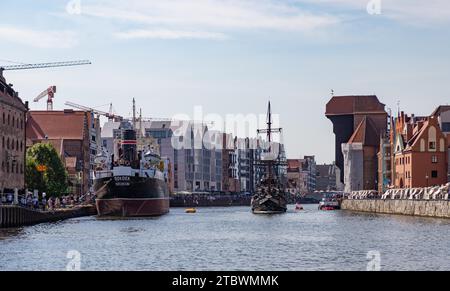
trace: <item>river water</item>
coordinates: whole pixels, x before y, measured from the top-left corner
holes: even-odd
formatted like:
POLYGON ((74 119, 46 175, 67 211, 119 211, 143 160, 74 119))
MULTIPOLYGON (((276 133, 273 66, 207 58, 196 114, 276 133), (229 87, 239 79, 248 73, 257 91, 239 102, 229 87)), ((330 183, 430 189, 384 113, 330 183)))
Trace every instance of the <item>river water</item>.
POLYGON ((64 270, 72 260, 67 258, 68 252, 73 251, 80 255, 78 263, 82 270, 233 270, 364 270, 378 262, 382 270, 450 270, 450 220, 433 219, 387 215, 364 214, 341 211, 319 212, 316 205, 306 205, 304 212, 295 212, 292 205, 287 215, 261 216, 253 215, 248 207, 216 208, 199 208, 197 214, 186 214, 183 209, 171 209, 171 213, 163 217, 150 219, 108 220, 92 217, 82 218, 18 229, 0 230, 0 270, 64 270))

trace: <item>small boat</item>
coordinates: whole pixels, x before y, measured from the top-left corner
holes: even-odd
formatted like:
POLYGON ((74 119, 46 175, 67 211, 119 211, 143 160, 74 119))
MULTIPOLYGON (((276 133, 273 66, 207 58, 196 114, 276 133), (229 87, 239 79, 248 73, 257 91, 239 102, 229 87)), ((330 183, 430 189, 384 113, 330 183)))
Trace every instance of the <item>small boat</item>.
POLYGON ((297 203, 295 209, 297 211, 299 211, 304 210, 303 206, 301 204, 297 203))
POLYGON ((194 208, 189 208, 184 211, 189 214, 193 214, 197 212, 198 211, 194 208))
POLYGON ((340 204, 338 200, 331 198, 323 198, 319 205, 319 210, 329 211, 334 210, 339 210, 340 208, 340 204))

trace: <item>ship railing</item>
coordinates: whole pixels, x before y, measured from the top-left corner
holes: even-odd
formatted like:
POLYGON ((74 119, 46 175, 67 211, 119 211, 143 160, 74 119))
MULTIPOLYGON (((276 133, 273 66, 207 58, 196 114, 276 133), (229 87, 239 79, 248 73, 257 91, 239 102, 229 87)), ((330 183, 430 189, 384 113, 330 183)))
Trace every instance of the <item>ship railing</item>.
POLYGON ((106 171, 107 170, 103 171, 98 171, 94 172, 94 178, 98 179, 112 177, 113 175, 114 174, 110 171, 106 171))

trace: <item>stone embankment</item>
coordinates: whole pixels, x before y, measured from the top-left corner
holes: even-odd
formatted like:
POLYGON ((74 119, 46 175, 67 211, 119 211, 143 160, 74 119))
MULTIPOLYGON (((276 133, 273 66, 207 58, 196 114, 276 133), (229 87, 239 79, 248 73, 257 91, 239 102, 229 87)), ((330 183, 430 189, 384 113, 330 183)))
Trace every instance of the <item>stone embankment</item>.
POLYGON ((35 211, 30 209, 17 206, 0 206, 0 228, 6 228, 19 227, 33 225, 41 223, 50 222, 54 222, 72 218, 96 215, 96 211, 95 206, 89 205, 85 206, 80 206, 69 209, 58 210, 54 211, 45 211, 47 212, 35 211))
POLYGON ((442 218, 450 218, 450 201, 446 200, 402 200, 398 199, 394 200, 371 199, 355 200, 347 199, 342 201, 341 208, 344 210, 385 214, 407 215, 416 216, 442 218))

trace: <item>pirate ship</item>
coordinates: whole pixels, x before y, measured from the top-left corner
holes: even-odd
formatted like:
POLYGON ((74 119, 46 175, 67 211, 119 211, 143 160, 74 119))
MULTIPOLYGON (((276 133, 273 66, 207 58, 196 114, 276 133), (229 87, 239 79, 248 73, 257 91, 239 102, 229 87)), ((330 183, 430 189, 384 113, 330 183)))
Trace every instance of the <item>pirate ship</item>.
POLYGON ((285 213, 287 210, 286 187, 285 171, 286 167, 286 162, 284 152, 283 144, 273 142, 273 134, 277 133, 281 135, 282 131, 282 128, 273 128, 273 124, 271 108, 271 104, 269 101, 267 116, 267 128, 258 130, 257 135, 266 134, 266 140, 268 145, 255 162, 255 167, 262 176, 257 185, 255 194, 252 199, 252 212, 255 214, 274 214, 285 213))

